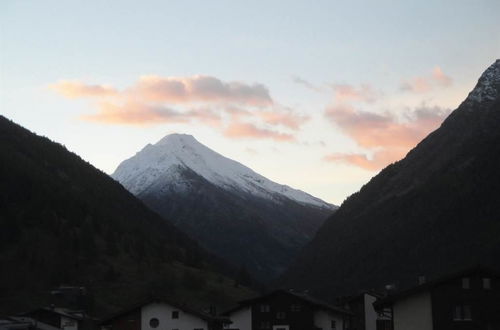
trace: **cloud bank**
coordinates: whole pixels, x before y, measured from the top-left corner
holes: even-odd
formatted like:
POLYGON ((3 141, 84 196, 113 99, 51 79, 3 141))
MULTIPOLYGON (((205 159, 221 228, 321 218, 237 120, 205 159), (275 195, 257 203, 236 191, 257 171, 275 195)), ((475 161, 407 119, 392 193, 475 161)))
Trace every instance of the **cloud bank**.
POLYGON ((453 82, 451 78, 443 72, 439 66, 436 66, 430 75, 415 77, 408 80, 402 82, 400 86, 400 90, 409 92, 418 93, 425 93, 433 90, 440 87, 446 87, 451 86, 453 82))
POLYGON ((212 76, 198 75, 186 77, 165 77, 154 75, 140 76, 135 84, 122 90, 106 85, 87 84, 79 81, 69 81, 65 80, 49 85, 50 89, 67 98, 90 100, 96 112, 80 116, 81 120, 110 125, 151 125, 195 122, 218 129, 222 134, 234 138, 270 139, 282 142, 290 142, 295 141, 294 135, 309 118, 274 102, 266 86, 258 83, 251 84, 234 81, 227 82, 212 76))
MULTIPOLYGON (((357 87, 346 85, 338 85, 333 103, 326 108, 324 114, 327 119, 353 140, 361 147, 367 150, 367 154, 362 153, 336 153, 325 156, 324 161, 341 162, 351 164, 372 171, 378 170, 395 161, 400 159, 429 133, 438 127, 449 114, 450 110, 435 106, 422 105, 412 109, 406 109, 396 114, 390 112, 380 113, 362 110, 367 104, 377 101, 380 94, 376 92, 368 85, 357 87)), ((444 83, 448 83, 448 79, 437 70, 435 75, 444 83)))

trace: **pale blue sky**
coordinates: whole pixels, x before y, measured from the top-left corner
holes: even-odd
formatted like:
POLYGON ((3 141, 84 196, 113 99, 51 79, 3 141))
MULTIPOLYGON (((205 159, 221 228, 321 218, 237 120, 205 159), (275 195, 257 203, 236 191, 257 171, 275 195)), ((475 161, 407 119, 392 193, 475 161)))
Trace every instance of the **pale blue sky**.
POLYGON ((2 114, 36 132, 63 144, 99 168, 111 173, 121 160, 132 155, 147 143, 156 142, 165 134, 178 131, 192 134, 201 142, 275 180, 301 189, 331 202, 339 203, 376 173, 344 162, 325 162, 324 157, 330 154, 365 153, 370 158, 375 149, 368 149, 336 123, 325 117, 325 109, 335 102, 335 92, 326 84, 347 84, 357 89, 362 84, 368 85, 378 94, 376 103, 350 104, 364 111, 396 114, 422 105, 446 109, 456 107, 475 83, 480 73, 500 55, 500 1, 209 1, 5 1, 0 2, 0 63, 1 67, 0 104, 2 114), (46 87, 61 80, 75 80, 88 84, 105 84, 121 89, 133 86, 139 77, 150 74, 166 77, 188 77, 199 74, 215 77, 225 82, 259 83, 266 86, 275 103, 291 108, 293 112, 311 118, 298 131, 292 131, 297 140, 293 143, 253 138, 231 139, 218 130, 198 122, 183 124, 154 123, 147 126, 114 125, 81 121, 79 116, 96 112, 95 104, 85 99, 67 99, 46 87), (435 85, 428 90, 414 93, 401 90, 402 83, 419 77, 435 85), (450 81, 445 84, 430 77, 437 66, 450 81), (318 93, 292 80, 297 76, 322 89, 318 93))

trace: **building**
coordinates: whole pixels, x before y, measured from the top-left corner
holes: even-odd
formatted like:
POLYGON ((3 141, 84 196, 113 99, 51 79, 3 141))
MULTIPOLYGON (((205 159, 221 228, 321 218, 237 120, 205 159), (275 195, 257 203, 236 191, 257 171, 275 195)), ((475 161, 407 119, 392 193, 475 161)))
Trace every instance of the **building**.
POLYGON ((388 296, 375 302, 374 307, 379 311, 390 309, 388 313, 383 313, 391 317, 391 325, 377 330, 482 330, 500 330, 500 276, 498 272, 480 267, 475 267, 426 283, 421 279, 422 284, 417 286, 388 296))
POLYGON ((154 298, 145 301, 120 312, 117 314, 108 318, 101 322, 102 329, 115 330, 220 330, 224 328, 224 324, 230 322, 227 318, 219 317, 193 309, 181 304, 163 299, 158 299, 154 298))
POLYGON ((231 326, 232 329, 246 330, 345 330, 350 329, 350 324, 353 313, 345 309, 322 302, 307 295, 292 291, 278 290, 263 296, 239 302, 239 306, 228 311, 224 315, 232 321, 231 326))
POLYGON ((376 330, 379 328, 384 329, 381 325, 381 323, 390 322, 389 318, 379 314, 373 306, 374 302, 383 297, 383 295, 372 291, 366 291, 357 295, 346 298, 340 300, 350 311, 354 313, 354 316, 351 322, 351 330, 376 330))
POLYGON ((88 330, 95 329, 96 325, 96 321, 92 319, 82 311, 76 311, 64 308, 54 307, 47 307, 45 308, 40 308, 20 315, 26 320, 30 320, 40 328, 44 328, 49 329, 53 328, 65 330, 88 330))

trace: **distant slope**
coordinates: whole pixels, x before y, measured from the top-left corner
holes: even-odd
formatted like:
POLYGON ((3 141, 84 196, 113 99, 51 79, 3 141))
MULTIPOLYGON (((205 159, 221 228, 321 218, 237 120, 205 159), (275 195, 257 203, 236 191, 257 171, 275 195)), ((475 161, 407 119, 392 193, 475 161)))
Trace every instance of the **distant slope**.
POLYGON ((280 285, 309 289, 329 297, 342 294, 350 294, 362 289, 375 288, 394 282, 401 286, 415 283, 418 275, 423 274, 431 277, 457 269, 480 263, 500 268, 500 60, 498 60, 481 75, 477 85, 467 98, 444 122, 441 127, 427 137, 402 160, 385 168, 358 192, 347 199, 336 213, 328 219, 315 238, 283 277, 280 285))
POLYGON ((112 176, 153 209, 168 219, 173 219, 175 225, 215 254, 247 271, 261 281, 268 281, 282 272, 299 250, 312 238, 324 219, 331 214, 336 207, 299 190, 275 183, 241 164, 219 154, 203 145, 190 135, 174 134, 165 137, 154 145, 148 145, 133 157, 121 163, 112 176))
POLYGON ((222 264, 207 253, 194 242, 169 223, 150 210, 115 181, 57 143, 36 135, 0 116, 0 263, 2 267, 0 274, 0 312, 18 311, 46 303, 49 289, 62 283, 88 286, 95 295, 95 312, 107 313, 151 292, 182 296, 183 300, 192 298, 198 302, 206 301, 209 296, 222 303, 232 296, 238 296, 246 291, 233 288, 233 282, 213 270, 221 269, 222 264))

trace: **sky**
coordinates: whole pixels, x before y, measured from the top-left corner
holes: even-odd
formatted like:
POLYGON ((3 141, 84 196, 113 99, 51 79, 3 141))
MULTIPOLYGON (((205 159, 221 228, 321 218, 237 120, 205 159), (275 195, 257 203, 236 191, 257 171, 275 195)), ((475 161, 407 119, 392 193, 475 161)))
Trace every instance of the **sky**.
POLYGON ((0 113, 34 132, 62 144, 104 172, 111 174, 121 161, 131 157, 148 143, 155 143, 170 132, 190 134, 213 150, 242 163, 270 179, 305 191, 332 203, 339 204, 387 165, 400 159, 423 138, 440 124, 465 98, 483 71, 500 56, 500 0, 385 1, 215 1, 22 1, 2 0, 0 4, 0 113))

